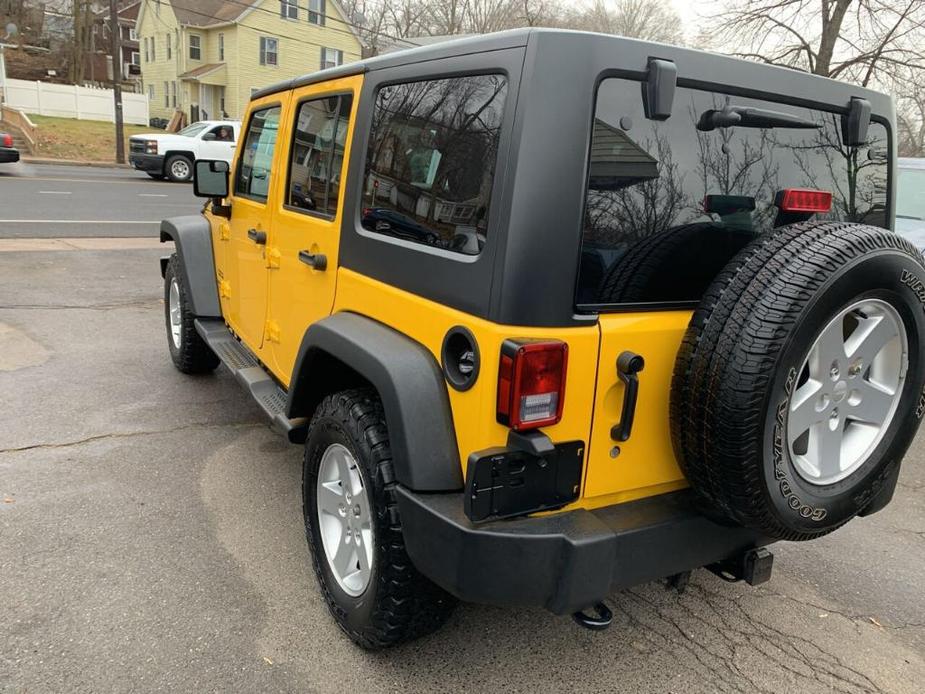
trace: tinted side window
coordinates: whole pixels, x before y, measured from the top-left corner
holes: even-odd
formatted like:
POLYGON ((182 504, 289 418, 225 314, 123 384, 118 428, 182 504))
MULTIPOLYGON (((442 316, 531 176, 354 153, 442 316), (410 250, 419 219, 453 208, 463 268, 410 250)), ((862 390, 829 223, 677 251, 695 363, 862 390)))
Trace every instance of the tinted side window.
POLYGON ((273 156, 277 139, 280 111, 280 107, 276 106, 253 112, 245 135, 244 146, 235 180, 235 194, 263 202, 266 201, 270 184, 273 156))
POLYGON ((349 94, 306 101, 300 105, 296 119, 290 165, 288 190, 286 204, 295 207, 331 216, 335 215, 338 202, 345 143, 353 97, 349 94))
POLYGON ((507 90, 506 78, 499 75, 478 75, 392 85, 381 88, 377 95, 365 171, 362 226, 369 231, 471 255, 479 254, 486 239, 490 194, 496 166, 504 102, 507 90))
POLYGON ((590 164, 577 304, 668 303, 697 301, 733 255, 758 235, 795 219, 785 217, 774 204, 779 191, 789 188, 819 189, 833 193, 832 211, 814 217, 887 226, 888 141, 886 127, 872 122, 865 147, 845 147, 841 140, 840 115, 713 92, 678 88, 671 117, 663 122, 645 120, 638 82, 609 78, 600 85, 591 139, 590 164), (782 123, 769 127, 703 127, 705 112, 728 107, 760 108, 800 118, 800 127, 782 123))

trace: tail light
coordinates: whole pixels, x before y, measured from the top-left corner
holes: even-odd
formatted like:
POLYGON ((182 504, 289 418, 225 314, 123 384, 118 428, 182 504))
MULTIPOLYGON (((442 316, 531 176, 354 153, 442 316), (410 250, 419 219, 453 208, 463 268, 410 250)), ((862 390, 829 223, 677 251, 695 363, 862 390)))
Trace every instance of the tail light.
POLYGON ((11 135, 7 134, 3 134, 0 138, 2 138, 1 142, 3 147, 11 148, 13 145, 13 139, 11 135))
POLYGON ((779 191, 775 205, 783 212, 792 213, 828 213, 831 209, 833 196, 831 192, 819 190, 790 188, 779 191))
POLYGON ((564 402, 568 350, 566 342, 557 341, 505 340, 502 345, 499 371, 497 417, 499 422, 519 431, 555 424, 561 419, 564 402))

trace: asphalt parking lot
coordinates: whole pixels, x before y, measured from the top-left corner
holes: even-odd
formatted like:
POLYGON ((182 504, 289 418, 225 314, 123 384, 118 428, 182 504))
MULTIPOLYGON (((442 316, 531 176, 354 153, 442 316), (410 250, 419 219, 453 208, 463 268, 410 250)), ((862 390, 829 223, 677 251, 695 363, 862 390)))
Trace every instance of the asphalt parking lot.
POLYGON ((226 371, 195 379, 176 373, 167 356, 158 258, 164 250, 111 242, 108 250, 4 250, 0 244, 0 690, 13 692, 86 691, 349 691, 922 692, 925 671, 925 439, 921 435, 906 461, 896 500, 886 511, 808 545, 777 545, 773 580, 758 588, 727 584, 705 571, 696 572, 688 591, 680 596, 655 583, 612 595, 615 623, 609 631, 594 634, 540 609, 518 610, 462 605, 441 633, 379 655, 361 652, 337 631, 317 590, 304 541, 300 508, 300 452, 274 434, 226 371))

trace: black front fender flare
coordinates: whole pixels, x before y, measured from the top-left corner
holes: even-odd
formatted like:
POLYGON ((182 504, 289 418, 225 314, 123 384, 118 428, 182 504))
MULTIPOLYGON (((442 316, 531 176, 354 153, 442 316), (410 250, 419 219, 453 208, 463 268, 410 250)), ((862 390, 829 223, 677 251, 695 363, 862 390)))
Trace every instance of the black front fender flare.
POLYGON ((449 397, 443 374, 431 352, 421 344, 373 320, 354 313, 344 312, 319 320, 306 331, 295 364, 287 405, 288 418, 310 417, 318 403, 327 395, 353 385, 344 379, 344 374, 355 373, 376 388, 383 403, 390 439, 396 478, 403 486, 416 491, 457 491, 464 487, 449 397))
MULTIPOLYGON (((210 223, 204 216, 191 215, 166 219, 161 222, 160 233, 161 242, 173 241, 180 263, 181 271, 188 290, 193 313, 199 318, 220 318, 222 314, 217 289, 210 223)), ((162 258, 161 265, 162 277, 166 268, 166 264, 162 258)))

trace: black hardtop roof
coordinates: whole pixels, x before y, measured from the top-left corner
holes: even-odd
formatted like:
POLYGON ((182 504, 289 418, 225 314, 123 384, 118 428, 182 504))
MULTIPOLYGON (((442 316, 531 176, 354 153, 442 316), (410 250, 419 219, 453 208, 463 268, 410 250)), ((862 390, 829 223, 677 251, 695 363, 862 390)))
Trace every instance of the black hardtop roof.
POLYGON ((800 99, 824 103, 843 108, 852 96, 870 100, 874 114, 892 117, 894 110, 889 96, 872 90, 793 69, 754 62, 699 50, 605 34, 558 29, 524 28, 456 39, 397 51, 282 81, 255 92, 254 99, 295 88, 342 77, 434 60, 528 46, 538 51, 554 51, 564 60, 586 61, 590 57, 603 55, 614 70, 625 73, 644 73, 649 57, 673 60, 678 68, 678 83, 689 86, 726 84, 741 91, 753 91, 757 94, 781 95, 785 100, 800 99))

